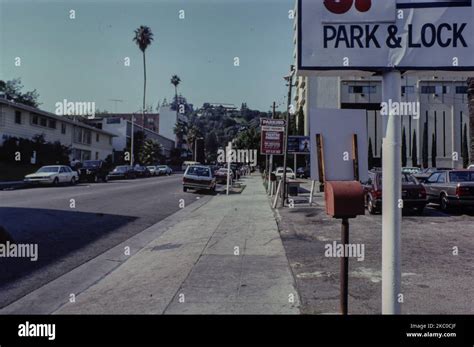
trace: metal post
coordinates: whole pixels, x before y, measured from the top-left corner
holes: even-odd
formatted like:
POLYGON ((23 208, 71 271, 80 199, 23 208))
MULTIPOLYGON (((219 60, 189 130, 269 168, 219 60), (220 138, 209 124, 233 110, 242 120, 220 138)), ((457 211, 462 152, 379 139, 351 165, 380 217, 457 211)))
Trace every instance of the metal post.
POLYGON ((226 195, 229 195, 230 177, 231 158, 232 158, 231 154, 232 148, 232 142, 229 142, 228 145, 228 149, 226 153, 227 169, 227 180, 226 195))
POLYGON ((288 140, 289 122, 290 116, 289 116, 291 104, 292 85, 293 78, 294 68, 291 64, 290 73, 285 79, 287 79, 289 88, 288 91, 287 110, 285 119, 286 119, 284 138, 284 144, 283 148, 284 152, 283 175, 282 180, 283 180, 282 185, 282 192, 281 207, 285 206, 287 190, 286 182, 287 158, 287 150, 288 140))
MULTIPOLYGON (((273 155, 270 155, 269 166, 268 176, 268 180, 271 180, 271 174, 273 170, 273 155)), ((275 119, 276 113, 276 102, 273 102, 272 109, 272 119, 275 119)))
POLYGON ((297 168, 297 155, 298 154, 294 153, 294 170, 295 176, 296 178, 297 168))
POLYGON ((133 166, 134 162, 134 114, 132 114, 131 131, 131 148, 130 161, 130 165, 133 166))
MULTIPOLYGON (((344 257, 341 258, 340 271, 340 306, 342 315, 348 315, 348 279, 349 259, 348 254, 344 253, 344 257)), ((349 222, 347 218, 343 218, 341 226, 341 242, 345 249, 349 242, 349 222)))
MULTIPOLYGON (((382 212, 382 314, 401 314, 401 307, 397 297, 401 292, 401 268, 400 261, 401 239, 401 226, 402 210, 399 206, 401 195, 401 124, 399 118, 390 109, 387 116, 383 117, 384 132, 383 145, 383 182, 382 201, 383 199, 382 212)), ((391 71, 383 74, 383 102, 399 103, 401 100, 401 73, 398 71, 391 71)))

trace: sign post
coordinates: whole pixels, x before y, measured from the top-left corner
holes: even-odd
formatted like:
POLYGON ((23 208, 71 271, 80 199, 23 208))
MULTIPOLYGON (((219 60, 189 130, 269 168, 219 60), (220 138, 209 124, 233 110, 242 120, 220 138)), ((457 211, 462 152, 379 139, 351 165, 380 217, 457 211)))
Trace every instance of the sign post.
MULTIPOLYGON (((383 77, 383 103, 400 105, 401 99, 401 73, 413 74, 417 76, 444 75, 471 77, 474 73, 474 0, 396 0, 374 1, 330 0, 321 1, 298 0, 297 29, 297 71, 300 76, 372 76, 375 72, 383 77)), ((403 202, 401 195, 401 122, 393 109, 389 109, 383 120, 383 152, 382 263, 382 314, 400 314, 401 274, 400 254, 401 248, 401 217, 403 202)), ((327 169, 327 175, 334 173, 327 169)))
MULTIPOLYGON (((402 203, 401 196, 402 187, 401 180, 401 123, 397 116, 388 111, 388 115, 383 118, 385 136, 382 143, 383 159, 382 167, 383 171, 382 176, 382 184, 383 188, 382 193, 382 232, 382 314, 401 314, 401 306, 397 296, 401 293, 401 269, 400 262, 401 240, 401 230, 402 210, 399 205, 402 203)), ((387 102, 391 100, 396 103, 401 101, 401 73, 398 71, 392 71, 383 74, 383 100, 387 102)))

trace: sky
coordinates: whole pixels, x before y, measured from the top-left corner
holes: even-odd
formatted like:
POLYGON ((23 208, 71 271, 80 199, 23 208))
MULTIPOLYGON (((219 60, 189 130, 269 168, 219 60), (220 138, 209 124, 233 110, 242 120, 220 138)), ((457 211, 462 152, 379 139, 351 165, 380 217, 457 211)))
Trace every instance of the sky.
POLYGON ((143 65, 141 52, 132 40, 134 30, 141 25, 148 25, 154 34, 154 40, 146 51, 147 71, 147 103, 154 106, 165 97, 170 101, 174 94, 174 88, 170 83, 171 76, 177 74, 183 80, 178 90, 197 108, 205 102, 232 103, 239 107, 243 101, 252 109, 268 111, 273 101, 283 105, 287 89, 282 77, 287 74, 293 61, 293 20, 289 18, 289 11, 294 8, 294 0, 80 0, 0 0, 0 80, 21 79, 26 91, 37 89, 40 95, 41 109, 54 112, 56 103, 64 100, 96 102, 96 109, 123 112, 133 112, 141 108, 143 93, 143 65), (21 57, 21 66, 15 66, 15 57, 21 57), (234 66, 234 57, 239 57, 240 66, 234 66), (75 19, 70 19, 70 9, 75 11, 75 19), (124 59, 130 57, 130 66, 125 66, 124 59), (184 9, 184 19, 178 18, 184 9), (124 100, 116 103, 110 99, 124 100))

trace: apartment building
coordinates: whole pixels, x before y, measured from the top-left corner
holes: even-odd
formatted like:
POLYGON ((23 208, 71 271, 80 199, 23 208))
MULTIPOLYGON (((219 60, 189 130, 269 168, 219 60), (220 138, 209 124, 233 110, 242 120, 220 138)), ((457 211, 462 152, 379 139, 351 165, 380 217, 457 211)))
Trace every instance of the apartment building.
POLYGON ((60 116, 35 108, 0 98, 0 144, 3 144, 4 140, 10 137, 14 137, 32 139, 34 136, 42 134, 47 142, 54 142, 58 141, 62 144, 71 148, 71 160, 104 160, 107 156, 112 154, 112 140, 115 135, 88 125, 79 121, 75 121, 66 117, 60 116))

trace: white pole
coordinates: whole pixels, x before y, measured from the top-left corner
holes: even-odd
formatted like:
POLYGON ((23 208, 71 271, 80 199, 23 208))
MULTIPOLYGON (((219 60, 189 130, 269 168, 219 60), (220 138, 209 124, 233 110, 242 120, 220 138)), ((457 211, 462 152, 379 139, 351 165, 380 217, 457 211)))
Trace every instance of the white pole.
MULTIPOLYGON (((401 293, 401 264, 400 260, 401 242, 401 228, 402 210, 399 205, 401 201, 401 123, 399 117, 389 110, 388 116, 383 116, 384 133, 383 144, 383 158, 382 199, 383 203, 382 208, 382 314, 400 314, 402 309, 398 298, 401 293)), ((398 71, 391 71, 383 74, 383 102, 399 103, 401 100, 401 73, 398 71)))
POLYGON ((131 133, 131 150, 130 161, 130 165, 133 166, 134 158, 134 115, 132 115, 131 133))
POLYGON ((273 168, 273 155, 270 155, 269 165, 268 176, 268 180, 271 181, 271 176, 273 168))
POLYGON ((313 200, 314 190, 315 186, 315 182, 316 181, 312 180, 311 187, 311 189, 309 201, 309 205, 312 206, 313 200))
POLYGON ((230 177, 231 156, 232 146, 232 142, 229 142, 226 155, 227 157, 227 182, 226 195, 229 195, 230 177))

